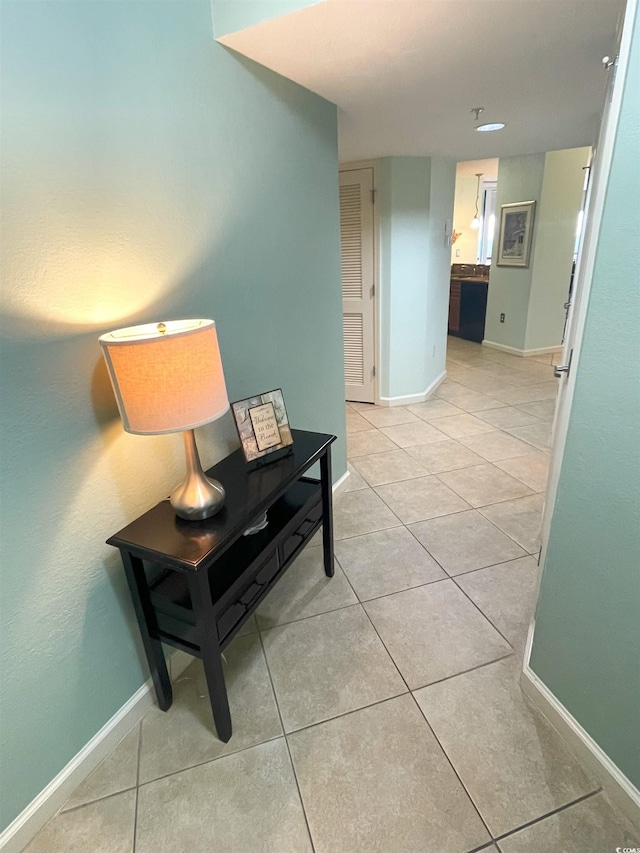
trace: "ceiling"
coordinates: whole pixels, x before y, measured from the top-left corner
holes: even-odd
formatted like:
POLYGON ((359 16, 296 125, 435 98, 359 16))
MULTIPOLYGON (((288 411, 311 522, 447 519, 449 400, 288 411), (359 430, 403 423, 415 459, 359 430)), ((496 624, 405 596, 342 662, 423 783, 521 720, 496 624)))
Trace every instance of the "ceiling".
POLYGON ((476 160, 458 162, 456 172, 456 177, 476 177, 479 172, 485 180, 497 180, 498 174, 499 159, 495 158, 490 159, 476 160))
POLYGON ((444 156, 462 160, 515 155, 593 144, 603 104, 607 72, 602 69, 602 56, 615 53, 617 24, 624 0, 324 0, 315 5, 226 36, 218 40, 338 105, 340 162, 385 156, 444 156), (477 133, 472 107, 485 107, 480 121, 504 121, 508 127, 496 133, 477 133))

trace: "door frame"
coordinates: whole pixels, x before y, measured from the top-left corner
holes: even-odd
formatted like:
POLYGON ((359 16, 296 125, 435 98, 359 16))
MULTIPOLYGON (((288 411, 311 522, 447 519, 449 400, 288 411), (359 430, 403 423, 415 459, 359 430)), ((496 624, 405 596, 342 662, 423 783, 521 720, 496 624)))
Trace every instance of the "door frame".
POLYGON ((362 160, 339 163, 338 168, 339 173, 364 169, 372 169, 374 198, 373 209, 373 280, 374 288, 373 309, 374 321, 373 338, 374 380, 374 405, 380 406, 380 372, 379 355, 380 351, 379 330, 379 299, 380 295, 379 278, 379 225, 378 180, 379 160, 362 160))
MULTIPOLYGON (((546 560, 551 523, 554 512, 567 437, 581 351, 597 250, 621 108, 623 91, 629 68, 630 47, 639 0, 627 0, 612 87, 606 91, 611 101, 603 107, 603 123, 600 130, 595 156, 591 161, 591 172, 585 208, 585 223, 578 253, 573 303, 570 307, 563 355, 566 359, 571 355, 570 371, 561 375, 553 426, 553 445, 541 527, 541 546, 536 596, 536 605, 539 598, 542 576, 546 560), (573 348, 569 347, 573 333, 573 348)), ((530 623, 525 649, 523 667, 525 674, 529 669, 535 626, 535 612, 530 623)))

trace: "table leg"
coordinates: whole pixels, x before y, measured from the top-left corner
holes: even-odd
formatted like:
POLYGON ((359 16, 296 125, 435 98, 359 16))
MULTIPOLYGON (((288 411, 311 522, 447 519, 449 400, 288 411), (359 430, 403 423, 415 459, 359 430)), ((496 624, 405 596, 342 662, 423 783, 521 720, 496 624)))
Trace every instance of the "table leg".
POLYGON ((322 499, 322 513, 323 547, 324 564, 325 572, 328 577, 333 577, 335 572, 334 557, 333 521, 332 490, 331 450, 329 446, 320 459, 322 499))
POLYGON ((217 630, 215 618, 213 611, 208 572, 205 570, 189 576, 189 586, 199 639, 200 648, 214 721, 218 736, 224 743, 228 742, 232 734, 232 726, 217 630))
POLYGON ((148 584, 141 559, 132 555, 127 551, 121 548, 120 552, 136 615, 159 706, 165 712, 172 706, 172 688, 162 645, 160 639, 154 610, 150 598, 148 584))

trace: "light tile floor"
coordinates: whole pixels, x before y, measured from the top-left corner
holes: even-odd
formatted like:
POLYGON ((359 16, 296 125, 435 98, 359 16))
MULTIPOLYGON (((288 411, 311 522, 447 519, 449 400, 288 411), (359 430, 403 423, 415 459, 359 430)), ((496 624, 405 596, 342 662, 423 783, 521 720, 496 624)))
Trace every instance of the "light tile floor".
POLYGON ((509 853, 600 853, 640 845, 638 834, 613 807, 552 728, 524 700, 517 681, 536 589, 538 537, 548 465, 554 390, 551 355, 525 360, 453 338, 449 342, 448 378, 427 403, 388 409, 358 403, 346 406, 351 481, 335 504, 337 575, 330 581, 323 575, 320 544, 309 546, 225 655, 234 730, 230 744, 221 744, 215 736, 200 663, 196 661, 176 682, 174 705, 166 715, 154 707, 25 849, 34 853, 270 853, 467 853, 481 849, 509 853))

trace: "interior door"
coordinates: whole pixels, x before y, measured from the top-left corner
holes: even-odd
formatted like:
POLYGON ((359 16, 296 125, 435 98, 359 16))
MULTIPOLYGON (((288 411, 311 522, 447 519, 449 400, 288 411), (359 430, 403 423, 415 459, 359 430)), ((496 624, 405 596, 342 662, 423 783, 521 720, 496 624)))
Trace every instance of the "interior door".
POLYGON ((345 400, 375 403, 374 287, 373 168, 340 171, 340 212, 341 268, 343 308, 345 400))

